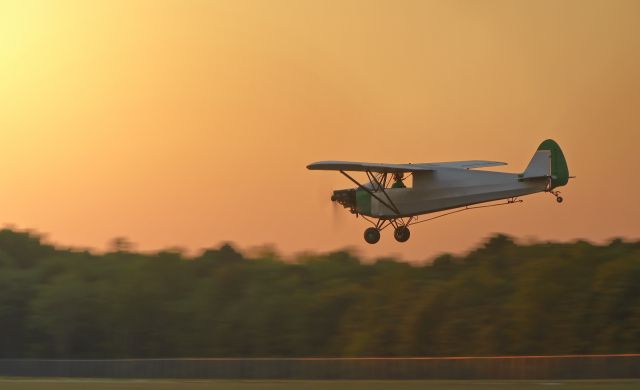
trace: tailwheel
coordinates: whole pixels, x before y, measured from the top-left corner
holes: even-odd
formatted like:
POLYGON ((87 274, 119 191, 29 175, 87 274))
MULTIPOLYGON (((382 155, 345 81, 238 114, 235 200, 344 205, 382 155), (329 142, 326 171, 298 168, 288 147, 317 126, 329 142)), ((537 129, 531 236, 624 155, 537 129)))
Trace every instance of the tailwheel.
POLYGON ((397 227, 394 232, 394 238, 399 242, 406 242, 410 237, 410 231, 407 226, 402 225, 397 227))
POLYGON ((550 191, 552 195, 554 195, 556 198, 557 203, 561 203, 563 202, 563 198, 560 195, 560 191, 550 191))
POLYGON ((366 242, 370 244, 374 244, 378 242, 380 238, 380 232, 377 228, 373 227, 370 227, 365 230, 364 234, 364 238, 366 242))

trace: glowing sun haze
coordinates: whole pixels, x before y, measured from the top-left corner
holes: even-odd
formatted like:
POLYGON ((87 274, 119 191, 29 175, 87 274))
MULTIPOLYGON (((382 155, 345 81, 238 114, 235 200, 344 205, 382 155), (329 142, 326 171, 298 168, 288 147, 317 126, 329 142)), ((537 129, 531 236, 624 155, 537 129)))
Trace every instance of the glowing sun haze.
POLYGON ((495 231, 526 238, 565 240, 580 238, 599 241, 618 236, 636 239, 640 236, 637 176, 640 118, 640 1, 0 1, 0 206, 0 222, 47 233, 54 242, 101 249, 114 236, 127 236, 143 250, 177 246, 195 250, 229 240, 244 248, 271 243, 286 253, 356 247, 368 256, 396 254, 411 260, 423 260, 443 251, 463 252, 495 231), (366 224, 342 212, 336 216, 329 201, 332 189, 351 187, 338 173, 306 171, 305 166, 315 160, 336 159, 378 162, 423 162, 488 158, 511 163, 504 170, 521 171, 542 139, 553 138, 563 147, 571 173, 579 177, 563 189, 564 205, 544 193, 527 198, 522 205, 472 211, 414 227, 411 241, 398 245, 388 231, 376 247, 367 246, 361 238, 366 224))

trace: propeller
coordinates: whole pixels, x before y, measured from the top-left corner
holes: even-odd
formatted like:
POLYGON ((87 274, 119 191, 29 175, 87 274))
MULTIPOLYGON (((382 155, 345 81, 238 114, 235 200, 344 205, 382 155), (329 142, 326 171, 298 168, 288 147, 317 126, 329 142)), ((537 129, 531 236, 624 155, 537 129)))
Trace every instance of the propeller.
POLYGON ((331 214, 331 225, 333 229, 338 229, 343 227, 348 216, 348 210, 343 207, 340 203, 334 200, 331 200, 332 193, 327 193, 326 189, 318 186, 314 192, 314 200, 317 204, 317 208, 331 214))
POLYGON ((334 228, 339 228, 343 226, 344 226, 345 222, 346 215, 345 213, 349 211, 345 209, 345 208, 336 201, 332 201, 332 221, 334 228))

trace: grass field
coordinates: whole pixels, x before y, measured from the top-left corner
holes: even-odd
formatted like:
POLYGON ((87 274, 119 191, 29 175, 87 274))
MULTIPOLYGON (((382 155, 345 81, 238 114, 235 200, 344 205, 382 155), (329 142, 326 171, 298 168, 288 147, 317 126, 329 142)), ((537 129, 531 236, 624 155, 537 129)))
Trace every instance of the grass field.
POLYGON ((510 390, 544 389, 548 388, 568 390, 576 389, 595 390, 617 390, 640 389, 640 380, 607 380, 545 381, 540 380, 530 381, 502 381, 496 380, 462 381, 451 380, 447 381, 292 381, 280 381, 270 380, 266 381, 196 380, 185 381, 169 380, 113 380, 69 379, 17 379, 5 378, 0 380, 0 389, 5 390, 126 390, 250 390, 258 389, 277 390, 380 390, 384 389, 403 390, 440 390, 487 389, 510 390))

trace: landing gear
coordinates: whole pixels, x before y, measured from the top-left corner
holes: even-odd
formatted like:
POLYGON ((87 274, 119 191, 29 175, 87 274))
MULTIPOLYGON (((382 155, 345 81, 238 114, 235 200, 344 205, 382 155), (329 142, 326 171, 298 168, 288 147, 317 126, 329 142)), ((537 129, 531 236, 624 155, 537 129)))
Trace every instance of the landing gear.
POLYGON ((559 195, 560 193, 560 191, 549 191, 550 193, 556 197, 556 199, 557 203, 561 203, 563 202, 563 198, 559 195))
POLYGON ((406 242, 410 237, 410 232, 408 227, 414 219, 416 217, 410 217, 406 219, 399 218, 381 219, 375 222, 363 216, 368 221, 375 225, 365 230, 364 235, 365 241, 370 244, 376 244, 380 239, 381 231, 389 227, 393 227, 394 231, 393 235, 396 240, 401 243, 406 242))
POLYGON ((402 225, 397 227, 396 227, 394 231, 394 238, 399 242, 406 242, 410 237, 410 231, 407 226, 402 225))
POLYGON ((364 234, 364 238, 366 242, 370 244, 374 244, 378 242, 380 239, 380 232, 377 228, 373 227, 370 227, 365 230, 364 234))

